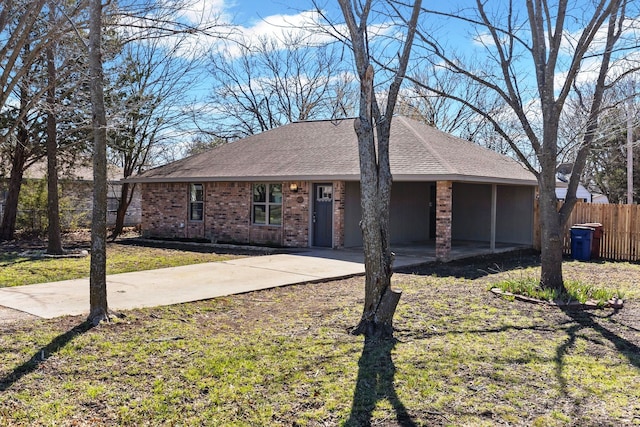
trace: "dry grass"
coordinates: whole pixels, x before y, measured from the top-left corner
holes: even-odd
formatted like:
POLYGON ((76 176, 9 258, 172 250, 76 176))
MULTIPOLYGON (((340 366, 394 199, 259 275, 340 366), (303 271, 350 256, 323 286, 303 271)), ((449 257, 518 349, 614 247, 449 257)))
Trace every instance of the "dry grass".
POLYGON ((525 256, 427 267, 394 275, 394 281, 404 292, 396 315, 396 341, 372 343, 346 333, 358 320, 363 300, 362 278, 280 288, 202 302, 126 312, 125 318, 90 329, 77 317, 0 324, 0 425, 101 425, 324 426, 467 425, 577 426, 640 425, 640 268, 634 264, 566 262, 566 277, 625 292, 627 303, 621 311, 565 312, 551 307, 501 299, 486 291, 491 282, 538 271, 533 257, 525 256))
MULTIPOLYGON (((32 257, 17 251, 6 251, 0 254, 0 287, 7 287, 80 278, 89 276, 90 260, 89 256, 77 258, 50 258, 32 257)), ((236 258, 240 255, 209 253, 188 252, 179 250, 148 247, 137 247, 113 243, 108 243, 107 248, 107 274, 113 274, 178 266, 209 262, 217 262, 236 258)))

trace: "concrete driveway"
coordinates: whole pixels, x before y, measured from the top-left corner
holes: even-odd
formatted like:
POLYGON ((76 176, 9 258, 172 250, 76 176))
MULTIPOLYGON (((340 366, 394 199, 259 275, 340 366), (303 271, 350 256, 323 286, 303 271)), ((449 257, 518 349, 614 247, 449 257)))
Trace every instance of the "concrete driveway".
MULTIPOLYGON (((111 275, 107 276, 108 305, 110 309, 116 311, 136 308, 168 305, 209 299, 217 297, 282 286, 342 278, 364 273, 363 256, 361 251, 316 249, 302 251, 298 253, 257 256, 226 261, 111 275)), ((89 278, 77 279, 0 289, 0 305, 44 318, 54 318, 59 316, 89 314, 89 278)), ((432 256, 413 254, 409 255, 397 255, 394 264, 395 269, 435 261, 432 256)))

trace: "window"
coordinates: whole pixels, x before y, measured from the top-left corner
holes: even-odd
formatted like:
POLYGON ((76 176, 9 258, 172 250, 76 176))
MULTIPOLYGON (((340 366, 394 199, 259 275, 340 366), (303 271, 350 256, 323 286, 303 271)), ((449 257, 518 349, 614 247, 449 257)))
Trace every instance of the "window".
POLYGON ((254 184, 253 189, 253 223, 264 225, 282 225, 282 184, 254 184))
POLYGON ((316 200, 322 202, 331 202, 332 200, 333 185, 318 185, 317 187, 317 191, 316 200))
POLYGON ((189 220, 196 221, 203 221, 204 205, 204 197, 203 184, 190 184, 189 207, 189 220))

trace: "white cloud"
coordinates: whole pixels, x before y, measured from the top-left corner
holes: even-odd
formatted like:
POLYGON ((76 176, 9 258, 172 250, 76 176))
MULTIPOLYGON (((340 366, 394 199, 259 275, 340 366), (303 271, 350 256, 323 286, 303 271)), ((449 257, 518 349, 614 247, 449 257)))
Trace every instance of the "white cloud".
POLYGON ((188 22, 194 25, 203 22, 207 22, 218 17, 224 19, 228 19, 226 13, 227 7, 225 0, 194 0, 186 7, 181 10, 180 17, 184 19, 188 22))
MULTIPOLYGON (((623 32, 613 54, 607 77, 609 81, 616 78, 631 69, 637 68, 640 64, 640 51, 636 48, 640 35, 640 18, 626 19, 623 28, 623 32), (627 49, 630 45, 633 49, 627 49)), ((575 80, 577 85, 594 84, 598 77, 602 61, 602 55, 607 41, 607 22, 598 31, 588 51, 580 65, 580 70, 575 80)), ((580 30, 565 34, 562 52, 566 63, 566 70, 569 66, 568 62, 575 50, 574 46, 581 34, 580 30)), ((555 84, 558 89, 564 85, 567 77, 567 71, 556 73, 555 84)))
POLYGON ((483 33, 481 34, 476 34, 472 39, 473 44, 479 46, 485 47, 490 46, 495 46, 495 43, 493 38, 490 33, 483 33))
MULTIPOLYGON (((247 13, 243 13, 244 21, 240 24, 234 17, 240 0, 190 0, 189 5, 171 16, 161 18, 165 22, 175 21, 183 25, 190 25, 206 31, 191 31, 187 34, 177 31, 171 35, 171 29, 166 31, 162 41, 173 55, 191 59, 206 52, 223 52, 231 57, 239 57, 243 51, 233 44, 240 43, 246 46, 256 46, 263 40, 269 40, 275 49, 286 48, 286 40, 295 40, 307 46, 322 45, 336 40, 338 33, 347 34, 346 26, 342 24, 328 25, 318 10, 309 10, 291 14, 276 14, 253 20, 246 20, 247 13)), ((122 32, 128 34, 132 39, 151 31, 154 26, 151 21, 144 18, 124 18, 122 32)), ((371 40, 380 35, 391 37, 393 28, 383 23, 378 25, 369 25, 369 31, 371 40)), ((182 28, 176 25, 176 31, 182 28)))
MULTIPOLYGON (((305 11, 295 14, 281 14, 268 16, 256 22, 250 26, 234 25, 228 41, 239 42, 247 46, 258 46, 262 40, 268 40, 274 42, 274 48, 285 48, 287 40, 295 40, 303 43, 307 46, 322 45, 336 39, 331 34, 335 31, 321 23, 321 15, 316 11, 305 11)), ((226 43, 222 43, 218 48, 224 47, 230 55, 235 56, 240 55, 241 50, 226 43)), ((215 42, 212 48, 216 49, 215 42)))
MULTIPOLYGON (((195 0, 190 7, 182 10, 179 15, 174 17, 177 22, 194 26, 205 31, 193 31, 189 34, 179 33, 172 35, 165 36, 163 42, 174 55, 191 58, 203 53, 214 51, 222 52, 233 57, 241 56, 242 52, 235 44, 240 43, 246 46, 257 46, 261 40, 269 40, 275 42, 274 49, 284 48, 287 40, 293 39, 298 41, 302 41, 308 46, 324 44, 333 40, 329 28, 320 24, 321 16, 315 11, 306 11, 295 14, 281 14, 268 16, 249 24, 242 25, 232 22, 231 13, 231 5, 223 0, 195 0), (175 49, 178 44, 180 48, 175 49)), ((142 34, 147 24, 144 19, 139 19, 132 25, 133 21, 129 19, 123 26, 131 25, 125 31, 135 34, 142 34)))

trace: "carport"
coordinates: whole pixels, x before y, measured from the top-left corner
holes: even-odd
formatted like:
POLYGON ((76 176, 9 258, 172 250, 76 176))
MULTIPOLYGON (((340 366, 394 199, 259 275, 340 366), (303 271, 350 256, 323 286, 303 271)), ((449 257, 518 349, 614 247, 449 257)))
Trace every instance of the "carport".
MULTIPOLYGON (((533 246, 535 186, 484 182, 436 181, 412 182, 394 181, 392 189, 390 229, 392 247, 411 252, 432 252, 434 257, 444 261, 454 259, 469 253, 482 254, 533 246)), ((344 247, 362 247, 362 240, 359 224, 361 215, 359 182, 345 182, 345 228, 344 247)))

